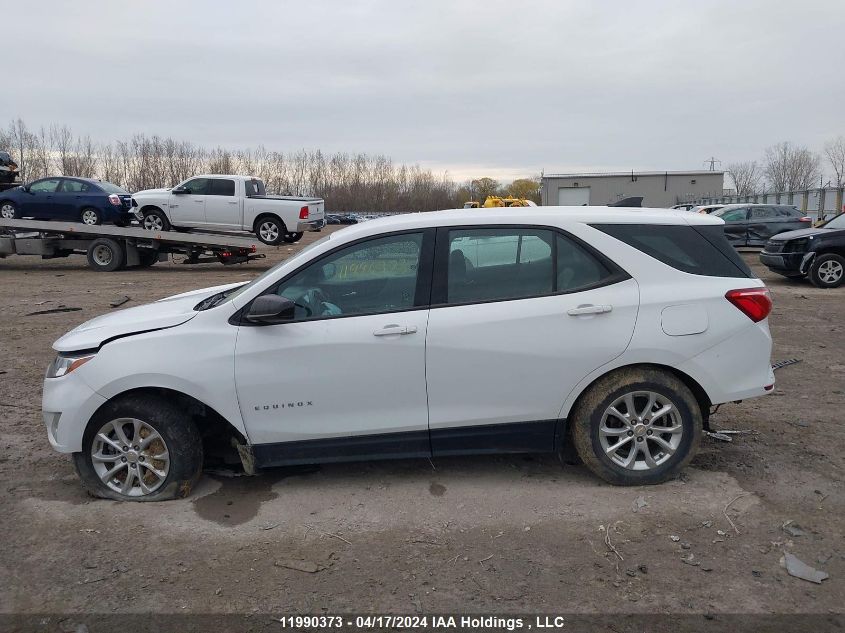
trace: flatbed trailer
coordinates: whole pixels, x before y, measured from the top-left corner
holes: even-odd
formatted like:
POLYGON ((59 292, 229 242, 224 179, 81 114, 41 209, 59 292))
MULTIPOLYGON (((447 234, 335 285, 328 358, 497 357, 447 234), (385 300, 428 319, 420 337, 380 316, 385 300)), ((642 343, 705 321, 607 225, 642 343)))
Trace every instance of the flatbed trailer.
POLYGON ((166 261, 170 254, 184 255, 186 264, 217 262, 227 265, 263 258, 264 254, 256 253, 256 239, 222 234, 186 233, 171 231, 152 231, 135 227, 123 227, 55 221, 0 219, 0 259, 12 255, 37 255, 44 259, 67 257, 73 254, 83 254, 87 256, 89 267, 96 271, 109 272, 132 266, 148 267, 159 261, 166 261))

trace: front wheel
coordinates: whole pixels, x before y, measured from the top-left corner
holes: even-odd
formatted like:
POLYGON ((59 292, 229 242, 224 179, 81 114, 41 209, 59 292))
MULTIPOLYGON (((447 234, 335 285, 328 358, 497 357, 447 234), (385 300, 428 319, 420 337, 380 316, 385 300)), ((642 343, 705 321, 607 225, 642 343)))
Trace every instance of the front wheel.
POLYGON ((644 485, 660 483, 678 474, 694 456, 703 433, 703 420, 700 406, 687 386, 671 373, 658 369, 633 367, 618 370, 598 380, 581 398, 571 413, 572 435, 577 452, 588 468, 605 481, 617 485, 644 485))
POLYGON ((265 217, 258 220, 255 233, 259 240, 268 245, 278 245, 283 240, 286 233, 286 229, 283 222, 279 219, 274 217, 265 217))
POLYGON ((302 239, 304 232, 294 232, 292 233, 286 233, 283 238, 286 243, 295 243, 302 239))
POLYGON ((161 210, 153 209, 144 212, 141 224, 144 229, 155 231, 167 231, 171 228, 169 220, 161 210))
POLYGON ((3 201, 0 205, 0 216, 4 219, 14 219, 18 217, 18 213, 16 205, 10 201, 3 201))
POLYGON ((121 398, 106 405, 93 417, 84 434, 82 452, 74 454, 75 466, 84 486, 94 496, 119 500, 154 501, 186 497, 200 476, 203 460, 202 440, 196 427, 187 414, 163 399, 138 395, 121 398))
POLYGON ((845 259, 839 254, 830 253, 817 256, 810 270, 810 278, 813 284, 820 288, 834 288, 840 286, 845 280, 845 259))

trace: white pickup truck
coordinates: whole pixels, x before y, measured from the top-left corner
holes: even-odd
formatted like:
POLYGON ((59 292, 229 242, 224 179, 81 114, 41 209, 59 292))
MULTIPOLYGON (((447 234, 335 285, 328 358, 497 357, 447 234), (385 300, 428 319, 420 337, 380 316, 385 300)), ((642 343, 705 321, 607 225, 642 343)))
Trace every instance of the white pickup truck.
POLYGON ((317 198, 266 195, 264 182, 256 177, 227 175, 200 175, 189 179, 170 189, 154 189, 137 192, 132 196, 135 215, 145 229, 161 231, 199 228, 221 230, 240 230, 252 232, 265 244, 276 245, 283 241, 290 243, 298 241, 305 231, 319 231, 325 224, 324 200, 317 198))

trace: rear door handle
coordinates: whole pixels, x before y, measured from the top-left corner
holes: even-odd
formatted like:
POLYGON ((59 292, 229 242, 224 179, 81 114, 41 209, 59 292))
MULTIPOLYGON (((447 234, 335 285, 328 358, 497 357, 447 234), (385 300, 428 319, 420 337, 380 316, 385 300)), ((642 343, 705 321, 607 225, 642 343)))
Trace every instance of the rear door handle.
POLYGON ((586 315, 607 313, 612 311, 612 306, 608 305, 582 305, 568 310, 567 314, 571 316, 577 316, 586 315))
POLYGON ((374 337, 375 336, 404 335, 416 333, 418 328, 415 326, 403 326, 396 324, 385 325, 384 327, 373 332, 374 337))
POLYGON ((236 201, 228 201, 227 203, 231 205, 235 205, 239 203, 236 201))

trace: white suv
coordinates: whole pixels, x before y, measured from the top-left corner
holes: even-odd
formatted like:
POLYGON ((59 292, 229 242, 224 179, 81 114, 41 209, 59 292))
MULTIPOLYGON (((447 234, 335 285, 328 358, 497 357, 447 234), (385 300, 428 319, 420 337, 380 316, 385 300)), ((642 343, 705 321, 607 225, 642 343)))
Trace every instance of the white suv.
POLYGON ((763 395, 773 388, 768 291, 725 241, 721 220, 705 215, 649 209, 542 207, 462 210, 402 215, 367 222, 331 234, 248 283, 199 290, 93 319, 55 342, 58 353, 44 383, 43 414, 51 444, 61 452, 72 453, 83 483, 95 495, 118 499, 165 499, 188 495, 211 448, 234 446, 246 470, 292 464, 502 452, 564 451, 569 444, 592 471, 612 484, 654 484, 675 475, 693 456, 712 405, 763 395))

